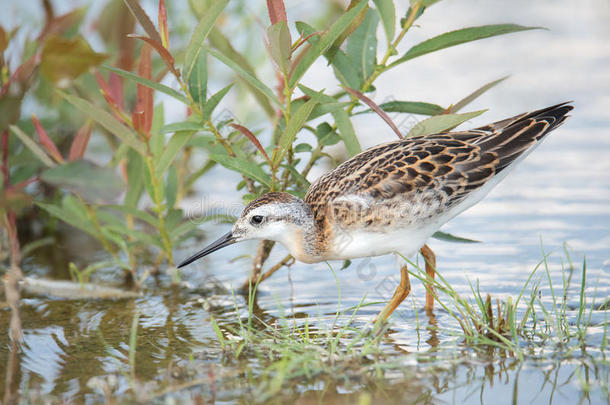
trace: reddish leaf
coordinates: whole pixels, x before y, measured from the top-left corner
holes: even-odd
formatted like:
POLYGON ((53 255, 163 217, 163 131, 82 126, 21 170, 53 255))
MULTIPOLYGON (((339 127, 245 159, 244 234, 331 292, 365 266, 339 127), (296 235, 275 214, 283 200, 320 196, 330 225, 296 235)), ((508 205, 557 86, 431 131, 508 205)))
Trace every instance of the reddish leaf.
POLYGON ((142 111, 133 111, 132 114, 132 122, 135 129, 140 132, 143 132, 142 129, 145 125, 144 112, 142 111))
POLYGON ((162 39, 154 25, 148 16, 142 8, 137 0, 124 0, 126 5, 147 34, 153 40, 162 43, 162 39))
POLYGON ((95 71, 95 77, 99 87, 100 87, 100 91, 105 99, 108 105, 111 109, 116 118, 123 122, 124 122, 122 110, 117 104, 112 95, 112 91, 110 87, 99 72, 95 71))
POLYGON ((136 21, 132 14, 122 0, 114 0, 107 3, 97 18, 93 23, 93 29, 99 34, 106 44, 108 49, 118 49, 118 57, 116 62, 116 66, 124 70, 131 71, 134 69, 134 58, 136 41, 125 40, 126 36, 135 31, 135 25, 136 21))
POLYGON ((82 159, 86 150, 90 137, 93 125, 91 120, 87 120, 83 126, 79 129, 72 143, 69 154, 69 161, 72 161, 82 159))
POLYGON ((48 135, 45 130, 40 123, 36 116, 32 113, 32 121, 34 125, 39 138, 40 143, 51 157, 58 163, 64 163, 64 160, 60 153, 55 144, 48 135))
POLYGON ((153 47, 161 57, 164 62, 170 71, 177 77, 179 77, 179 71, 175 68, 174 63, 174 59, 167 49, 165 48, 158 42, 146 37, 134 35, 129 35, 130 39, 131 38, 139 39, 144 41, 153 47))
POLYGON ((348 87, 344 87, 346 91, 355 96, 365 103, 383 119, 392 129, 397 135, 400 139, 404 138, 400 131, 388 115, 372 100, 360 92, 356 90, 352 89, 348 87))
POLYGON ((230 126, 234 128, 240 132, 250 140, 255 146, 264 156, 267 161, 271 164, 271 161, 269 157, 264 149, 258 140, 252 132, 247 128, 238 124, 231 123, 230 126))
POLYGON ((287 22, 287 18, 283 0, 267 0, 267 4, 271 25, 273 25, 280 21, 287 22))
MULTIPOLYGON (((154 90, 147 86, 139 84, 137 86, 137 100, 133 116, 134 116, 134 125, 135 129, 149 137, 149 133, 152 125, 153 111, 153 94, 154 90)), ((151 48, 149 45, 145 44, 142 48, 140 61, 138 69, 138 74, 139 76, 150 80, 152 75, 151 56, 151 48)))
POLYGON ((109 75, 109 80, 108 84, 109 86, 110 95, 120 109, 124 108, 123 83, 122 78, 115 73, 111 72, 109 75))
POLYGON ((167 12, 164 0, 160 0, 159 2, 158 19, 158 23, 163 46, 164 48, 169 49, 169 35, 167 23, 167 12))
POLYGON ((85 15, 86 8, 79 8, 66 14, 56 17, 51 17, 45 25, 42 31, 36 40, 41 41, 48 36, 52 34, 56 34, 61 35, 65 33, 69 29, 78 25, 85 15))
POLYGON ((5 82, 0 92, 0 96, 4 96, 7 92, 11 83, 17 81, 19 81, 24 88, 28 87, 26 83, 30 80, 33 76, 34 71, 40 62, 40 53, 36 53, 17 68, 6 83, 5 82))

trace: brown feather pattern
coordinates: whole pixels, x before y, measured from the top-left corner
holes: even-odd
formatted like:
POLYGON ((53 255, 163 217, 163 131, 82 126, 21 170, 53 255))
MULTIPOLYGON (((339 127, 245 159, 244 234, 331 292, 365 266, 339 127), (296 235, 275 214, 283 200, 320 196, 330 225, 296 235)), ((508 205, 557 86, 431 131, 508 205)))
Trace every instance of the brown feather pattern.
MULTIPOLYGON (((573 106, 563 103, 551 107, 520 115, 468 131, 451 132, 404 139, 377 145, 357 155, 323 176, 310 186, 305 198, 314 216, 319 235, 331 237, 334 227, 339 226, 344 229, 365 228, 371 231, 377 231, 389 226, 407 227, 415 221, 420 222, 433 219, 462 201, 507 167, 532 146, 563 122, 573 106)), ((319 240, 318 245, 326 245, 326 240, 319 240)))

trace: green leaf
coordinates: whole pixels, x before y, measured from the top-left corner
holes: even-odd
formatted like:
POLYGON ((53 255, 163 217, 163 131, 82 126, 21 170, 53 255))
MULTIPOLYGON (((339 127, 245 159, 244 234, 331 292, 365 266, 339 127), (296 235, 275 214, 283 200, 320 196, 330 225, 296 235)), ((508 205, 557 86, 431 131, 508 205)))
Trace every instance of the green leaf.
POLYGON ((52 82, 56 83, 63 79, 67 79, 71 80, 86 72, 92 67, 98 65, 108 58, 108 55, 94 52, 86 40, 80 35, 72 39, 64 38, 58 35, 52 35, 45 40, 43 47, 41 56, 40 71, 42 75, 52 82))
POLYGON ((350 36, 347 41, 346 52, 347 55, 354 65, 359 79, 359 85, 356 89, 360 89, 362 84, 369 78, 375 68, 376 63, 377 45, 376 31, 379 22, 379 18, 377 14, 374 10, 369 9, 363 21, 358 27, 350 36))
POLYGON ((81 205, 75 197, 70 195, 64 197, 61 206, 47 203, 36 202, 37 205, 46 211, 52 216, 97 238, 100 236, 94 225, 86 215, 86 209, 84 216, 82 211, 85 207, 78 207, 81 205))
POLYGON ((196 27, 190 40, 185 52, 184 75, 185 81, 189 82, 200 54, 205 46, 205 41, 216 21, 228 3, 229 0, 218 0, 209 3, 210 7, 204 12, 202 17, 196 27))
POLYGON ((202 110, 206 100, 207 94, 207 81, 208 77, 207 66, 207 54, 205 51, 201 51, 196 59, 192 72, 188 79, 188 91, 193 99, 199 106, 200 110, 202 110))
POLYGON ((278 22, 269 27, 267 31, 267 35, 269 40, 269 47, 271 55, 273 59, 282 72, 286 75, 290 66, 291 48, 291 36, 285 21, 278 21, 278 22))
POLYGON ((159 130, 161 129, 164 124, 165 120, 164 115, 164 103, 160 103, 155 106, 154 110, 153 119, 150 132, 151 136, 148 142, 150 149, 154 157, 155 161, 159 158, 164 148, 165 144, 165 136, 159 134, 159 130))
POLYGON ((144 143, 138 139, 137 134, 117 120, 113 115, 102 109, 81 98, 67 94, 61 91, 58 91, 67 101, 97 123, 119 138, 123 142, 128 145, 142 155, 146 155, 146 148, 144 143))
POLYGON ((233 82, 211 96, 203 108, 202 113, 202 117, 205 122, 210 119, 214 110, 220 102, 226 95, 233 85, 233 82))
MULTIPOLYGON (((112 231, 130 238, 132 238, 139 243, 148 246, 156 246, 162 249, 165 248, 159 236, 155 234, 152 235, 142 231, 131 229, 121 226, 105 226, 104 230, 108 231, 112 231)), ((110 239, 111 237, 106 231, 105 236, 110 239)))
POLYGON ((310 144, 304 143, 302 143, 295 146, 294 151, 296 153, 306 152, 310 152, 312 151, 312 147, 310 144))
MULTIPOLYGON (((446 111, 444 108, 436 104, 421 102, 399 101, 391 101, 378 105, 381 109, 387 112, 394 112, 427 115, 435 115, 442 114, 446 111)), ((357 114, 374 112, 373 110, 369 109, 358 113, 357 114)))
POLYGON ((305 190, 310 186, 310 184, 308 180, 302 175, 297 170, 293 165, 281 165, 281 168, 282 167, 289 171, 294 178, 297 182, 298 183, 303 186, 305 190))
POLYGON ((127 153, 126 165, 127 167, 127 179, 128 185, 124 200, 124 204, 129 207, 137 207, 139 201, 145 184, 142 181, 142 172, 145 170, 143 158, 134 151, 130 149, 127 153))
POLYGON ((348 113, 344 109, 333 113, 333 116, 339 132, 346 147, 347 152, 350 156, 354 156, 362 151, 361 146, 356 135, 355 131, 348 113))
POLYGON ((513 24, 498 24, 496 25, 489 25, 465 28, 445 33, 429 39, 418 44, 409 49, 403 56, 389 65, 389 68, 411 59, 442 49, 473 41, 490 37, 516 32, 535 29, 539 29, 542 27, 530 27, 513 24))
POLYGON ((308 119, 313 109, 319 102, 322 93, 315 92, 307 102, 298 109, 296 111, 291 117, 283 133, 280 137, 278 142, 278 146, 273 158, 273 164, 276 168, 282 160, 285 154, 291 146, 295 139, 297 134, 308 119))
POLYGON ((449 110, 454 113, 460 110, 474 100, 490 89, 503 81, 510 76, 505 76, 501 78, 488 83, 482 86, 476 90, 453 105, 449 110))
POLYGON ((21 113, 21 109, 23 94, 13 95, 10 91, 0 96, 0 111, 2 112, 0 115, 0 130, 4 131, 3 130, 7 128, 12 124, 18 123, 21 113))
POLYGON ((170 230, 169 238, 175 243, 177 239, 186 234, 198 228, 198 221, 185 221, 176 227, 170 230))
POLYGON ((338 50, 333 58, 332 63, 335 75, 344 86, 352 88, 360 88, 362 82, 358 73, 356 69, 356 65, 352 61, 342 50, 338 50))
POLYGON ((253 73, 246 70, 237 62, 231 59, 225 55, 211 48, 207 48, 207 51, 213 56, 229 67, 236 73, 278 106, 283 109, 283 106, 277 98, 272 90, 258 79, 253 73))
POLYGON ((194 131, 180 131, 175 133, 170 139, 167 145, 164 149, 156 165, 155 171, 157 177, 161 177, 168 169, 173 162, 179 152, 195 133, 194 131))
POLYGON ((447 233, 441 231, 437 231, 431 236, 436 239, 450 242, 461 243, 480 243, 480 241, 462 237, 457 236, 447 233))
MULTIPOLYGON (((324 54, 328 61, 332 64, 335 75, 343 85, 352 88, 359 88, 361 82, 353 62, 342 49, 337 49, 332 59, 328 58, 328 52, 324 54)), ((296 24, 297 29, 302 37, 307 37, 316 31, 316 30, 305 22, 297 21, 296 24)), ((313 44, 320 39, 316 36, 308 38, 308 42, 313 44)))
POLYGON ((177 196, 178 190, 178 178, 177 171, 175 166, 171 166, 168 171, 166 184, 167 184, 165 191, 165 199, 168 207, 173 208, 175 204, 177 196))
POLYGON ((324 122, 317 126, 316 130, 316 134, 319 143, 325 146, 329 146, 334 145, 341 141, 340 137, 337 133, 333 131, 331 126, 328 123, 324 122))
POLYGON ((100 68, 114 73, 127 79, 132 80, 138 83, 153 89, 170 96, 179 101, 187 105, 190 104, 190 100, 182 94, 175 90, 171 88, 161 84, 148 79, 144 78, 133 73, 122 69, 107 65, 101 65, 100 68))
POLYGON ((244 159, 232 157, 225 155, 215 154, 211 154, 209 158, 231 170, 239 172, 247 177, 257 181, 270 188, 272 182, 270 176, 266 173, 256 164, 244 159))
POLYGON ((56 165, 41 147, 24 132, 18 127, 14 125, 10 125, 11 130, 23 143, 31 152, 39 158, 41 162, 45 164, 48 167, 55 167, 56 165))
POLYGON ((205 130, 205 127, 201 123, 191 120, 180 122, 167 124, 160 128, 159 134, 164 134, 177 132, 184 131, 189 131, 200 132, 205 130))
POLYGON ((159 223, 158 219, 149 213, 138 209, 134 207, 123 205, 103 205, 100 207, 110 209, 122 212, 126 214, 132 215, 132 216, 141 220, 157 228, 159 227, 159 223))
MULTIPOLYGON (((355 17, 348 26, 338 37, 324 54, 330 62, 332 61, 335 55, 347 38, 351 36, 354 31, 358 28, 363 21, 369 9, 368 4, 355 16, 355 17)), ((346 12, 350 10, 354 7, 358 5, 361 0, 350 0, 346 12)))
POLYGON ((383 24, 384 30, 386 35, 387 43, 391 43, 393 41, 395 33, 396 17, 394 4, 393 0, 374 0, 375 5, 383 24))
MULTIPOLYGON (((350 156, 353 156, 361 152, 361 147, 352 124, 348 113, 343 108, 332 112, 333 117, 337 126, 337 128, 346 147, 347 151, 350 156)), ((322 94, 320 94, 320 102, 325 103, 332 103, 338 101, 333 97, 322 94)), ((304 93, 310 97, 318 93, 314 90, 303 85, 299 85, 299 87, 304 93)))
POLYGON ((114 170, 110 168, 97 166, 89 162, 82 160, 76 160, 44 171, 41 175, 41 180, 47 183, 70 190, 90 201, 106 200, 118 197, 124 191, 124 183, 114 170))
MULTIPOLYGON (((233 48, 231 43, 218 28, 213 28, 209 36, 209 42, 213 47, 241 66, 245 70, 256 76, 254 68, 252 67, 247 58, 233 48)), ((267 97, 256 88, 246 81, 240 78, 256 99, 259 105, 269 118, 275 118, 276 114, 276 111, 267 97)))
POLYGON ((334 42, 350 25, 357 16, 367 5, 368 1, 362 1, 343 14, 335 21, 324 35, 307 49, 303 51, 305 53, 291 73, 288 86, 292 88, 296 85, 305 73, 318 57, 325 53, 326 51, 334 42))
POLYGON ((336 101, 324 103, 317 104, 314 108, 308 119, 308 121, 319 117, 328 113, 333 113, 342 109, 352 104, 349 102, 337 102, 333 97, 332 99, 336 101))
POLYGON ((459 114, 446 114, 434 116, 421 121, 412 128, 406 136, 406 137, 419 136, 423 136, 447 131, 459 125, 464 122, 477 116, 488 110, 480 110, 472 112, 459 114))
POLYGON ((168 229, 172 229, 179 225, 179 224, 182 220, 183 216, 183 213, 181 209, 177 209, 171 208, 170 209, 169 208, 165 217, 165 222, 166 226, 168 229))

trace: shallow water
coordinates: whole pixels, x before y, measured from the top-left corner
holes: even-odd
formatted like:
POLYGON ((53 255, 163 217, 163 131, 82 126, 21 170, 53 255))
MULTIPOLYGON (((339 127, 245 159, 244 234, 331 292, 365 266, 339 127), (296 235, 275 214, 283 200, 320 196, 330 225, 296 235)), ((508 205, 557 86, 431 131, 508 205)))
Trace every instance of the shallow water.
MULTIPOLYGON (((378 82, 376 100, 396 99, 425 100, 448 105, 484 83, 509 73, 513 77, 472 104, 469 109, 492 107, 488 113, 463 126, 474 126, 569 99, 575 100, 574 115, 479 204, 450 222, 442 230, 483 241, 479 244, 456 244, 431 240, 438 259, 437 268, 460 295, 472 297, 470 282, 479 284, 480 292, 502 299, 517 296, 534 268, 548 252, 552 285, 559 290, 567 263, 563 248, 566 243, 575 267, 568 296, 568 320, 574 323, 578 316, 580 271, 586 257, 588 284, 586 296, 600 304, 610 296, 610 120, 610 88, 609 3, 601 0, 580 4, 567 1, 511 2, 445 1, 427 11, 420 31, 413 32, 413 43, 451 27, 508 21, 548 27, 550 31, 534 31, 475 43, 417 59, 378 82)), ((239 286, 249 272, 249 260, 233 258, 254 253, 255 243, 246 243, 225 249, 183 270, 184 286, 177 290, 168 289, 168 278, 161 275, 159 287, 150 278, 146 295, 141 298, 117 301, 74 301, 25 296, 21 308, 25 342, 16 367, 16 379, 9 392, 20 390, 25 399, 53 398, 69 402, 97 402, 105 399, 98 385, 116 378, 113 394, 129 392, 129 335, 134 313, 139 314, 135 373, 142 393, 155 394, 156 401, 181 400, 231 402, 250 402, 260 399, 247 374, 262 370, 262 359, 233 360, 224 355, 209 319, 212 313, 220 325, 235 325, 234 302, 244 317, 247 313, 244 297, 232 297, 231 288, 239 286)), ((393 315, 391 328, 382 341, 382 348, 393 360, 381 380, 365 375, 345 379, 327 375, 292 382, 276 401, 352 403, 369 395, 374 403, 414 402, 449 403, 596 403, 608 403, 608 359, 600 350, 608 310, 592 310, 586 350, 567 353, 556 347, 539 346, 528 348, 525 362, 492 349, 487 353, 463 346, 455 333, 460 327, 446 311, 437 308, 432 319, 423 312, 424 287, 414 279, 411 295, 393 315), (440 325, 440 330, 426 328, 427 324, 440 325)), ((349 268, 340 272, 341 263, 332 262, 341 290, 327 264, 293 264, 260 285, 256 313, 270 323, 283 316, 322 327, 348 324, 350 313, 334 318, 340 300, 342 310, 358 305, 365 296, 365 302, 387 301, 399 276, 395 257, 354 260, 349 268)), ((219 169, 199 187, 202 195, 186 203, 187 212, 214 206, 235 212, 240 197, 225 185, 232 179, 219 169)), ((67 236, 47 260, 26 261, 24 269, 28 275, 65 278, 65 269, 53 266, 53 255, 80 249, 79 236, 67 236)), ((356 124, 364 146, 392 139, 392 133, 375 117, 359 117, 356 124)), ((226 230, 227 224, 202 227, 207 238, 175 254, 180 259, 226 230)), ((361 307, 353 326, 364 329, 384 304, 361 307)), ((320 89, 332 82, 322 64, 306 79, 320 89)), ((542 268, 533 278, 540 281, 542 303, 552 305, 549 281, 542 268)), ((7 333, 0 334, 0 364, 7 364, 11 353, 7 333)), ((287 4, 289 16, 310 12, 312 6, 287 4)), ((117 274, 110 268, 95 277, 110 283, 117 274)), ((8 325, 10 312, 0 310, 0 324, 8 325)), ((286 253, 277 248, 268 263, 281 259, 286 253)), ((6 380, 6 368, 1 368, 0 380, 6 380)), ((83 259, 96 252, 80 252, 83 259)))

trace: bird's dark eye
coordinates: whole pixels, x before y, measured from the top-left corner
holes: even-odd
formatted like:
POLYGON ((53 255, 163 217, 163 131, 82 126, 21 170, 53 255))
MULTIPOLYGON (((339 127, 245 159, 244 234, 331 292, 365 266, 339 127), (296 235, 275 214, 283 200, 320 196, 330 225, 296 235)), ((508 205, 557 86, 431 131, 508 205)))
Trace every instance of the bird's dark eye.
POLYGON ((260 215, 256 215, 252 217, 250 221, 252 225, 258 225, 262 223, 264 218, 260 215))

